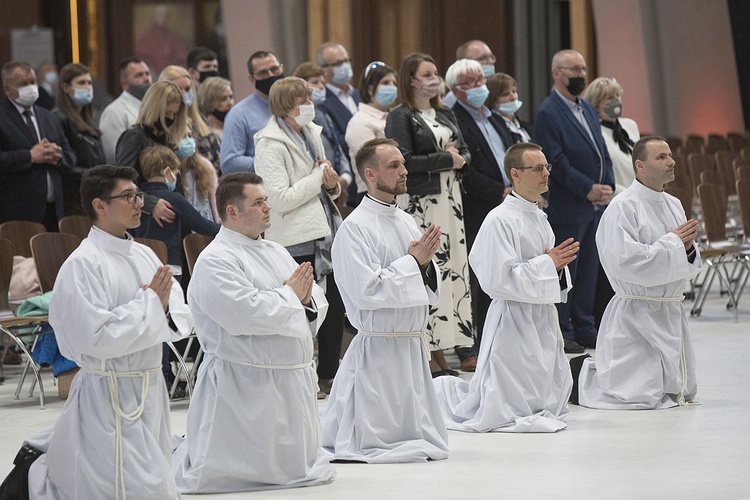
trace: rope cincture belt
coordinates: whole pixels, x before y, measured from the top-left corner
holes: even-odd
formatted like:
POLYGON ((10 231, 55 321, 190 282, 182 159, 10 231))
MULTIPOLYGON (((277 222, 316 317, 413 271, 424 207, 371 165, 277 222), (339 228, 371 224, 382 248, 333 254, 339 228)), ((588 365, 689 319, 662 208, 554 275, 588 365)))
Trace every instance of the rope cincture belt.
POLYGON ((427 356, 428 360, 431 359, 431 352, 427 336, 424 332, 420 331, 412 332, 371 332, 359 331, 358 334, 367 336, 382 337, 419 337, 422 345, 427 356))
POLYGON ((116 433, 115 451, 116 455, 115 472, 115 498, 125 500, 126 495, 123 465, 122 436, 122 428, 121 419, 132 421, 139 419, 144 411, 148 393, 148 389, 151 375, 159 375, 162 367, 158 367, 142 371, 129 372, 107 371, 99 371, 86 368, 81 368, 82 372, 107 379, 111 405, 115 413, 116 433), (132 412, 127 414, 121 409, 117 380, 119 378, 142 378, 141 399, 139 406, 132 412))
MULTIPOLYGON (((687 388, 687 374, 686 357, 684 341, 684 332, 680 331, 680 368, 682 379, 681 389, 677 399, 678 405, 683 406, 693 403, 692 401, 686 401, 684 394, 687 388)), ((683 302, 685 298, 684 295, 673 297, 660 297, 638 296, 616 293, 615 296, 621 298, 665 303, 672 302, 678 303, 683 302)))
POLYGON ((248 362, 236 363, 241 365, 264 369, 283 370, 294 370, 307 368, 313 366, 313 361, 303 363, 288 365, 262 364, 250 363, 248 362))

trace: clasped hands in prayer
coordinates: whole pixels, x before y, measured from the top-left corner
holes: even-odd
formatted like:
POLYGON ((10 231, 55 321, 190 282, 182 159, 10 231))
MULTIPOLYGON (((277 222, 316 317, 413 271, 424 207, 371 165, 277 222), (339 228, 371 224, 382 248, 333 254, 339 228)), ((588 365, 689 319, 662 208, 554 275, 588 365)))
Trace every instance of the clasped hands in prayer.
POLYGON ((432 259, 440 243, 440 238, 441 234, 440 227, 433 224, 431 224, 426 230, 420 239, 413 241, 409 244, 408 253, 414 257, 422 268, 426 267, 432 259))
POLYGON ((303 306, 309 306, 311 302, 312 286, 314 282, 313 266, 308 262, 304 262, 298 266, 289 278, 283 282, 284 285, 288 285, 294 292, 299 299, 303 306))
POLYGON ((335 188, 339 181, 339 177, 335 170, 332 168, 331 163, 327 160, 318 160, 313 164, 313 169, 318 168, 323 168, 323 176, 322 183, 324 188, 329 191, 335 189, 335 188))
POLYGON ((545 249, 545 253, 551 257, 554 263, 556 270, 560 271, 571 262, 576 259, 580 244, 572 238, 568 238, 557 246, 551 249, 545 249))
POLYGON ((676 228, 671 232, 678 236, 684 244, 686 251, 689 251, 693 245, 693 243, 697 237, 698 231, 698 221, 695 219, 690 219, 676 228))
POLYGON ((593 184, 591 189, 586 198, 594 205, 606 205, 610 202, 613 195, 613 190, 610 185, 602 184, 593 184))
POLYGON ((165 265, 158 267, 154 275, 150 284, 146 285, 142 285, 142 289, 151 289, 156 293, 160 300, 163 308, 165 311, 167 310, 172 286, 172 273, 170 267, 165 265))

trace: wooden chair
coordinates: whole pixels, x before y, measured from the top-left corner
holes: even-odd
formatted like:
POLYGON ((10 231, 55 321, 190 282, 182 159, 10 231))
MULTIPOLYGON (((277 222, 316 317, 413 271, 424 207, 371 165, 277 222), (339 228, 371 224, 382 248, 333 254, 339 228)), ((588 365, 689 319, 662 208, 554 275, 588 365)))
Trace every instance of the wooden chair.
POLYGON ((673 158, 675 161, 675 180, 668 185, 682 189, 687 189, 694 195, 695 191, 689 168, 688 167, 686 155, 680 149, 676 152, 673 151, 673 158))
POLYGON ((750 159, 735 158, 732 163, 734 171, 735 171, 735 178, 739 179, 739 172, 740 168, 745 167, 750 167, 750 159))
POLYGON ((186 236, 183 240, 183 246, 185 253, 189 271, 192 276, 194 265, 200 253, 213 241, 214 237, 213 236, 203 235, 197 233, 193 233, 186 236))
POLYGON ((704 151, 710 154, 714 154, 718 151, 723 150, 729 151, 729 147, 728 143, 726 139, 723 135, 715 134, 709 134, 708 139, 704 147, 704 151))
POLYGON ((727 195, 731 196, 736 195, 735 176, 733 165, 732 163, 736 156, 735 154, 728 150, 719 150, 714 155, 715 165, 724 185, 727 195))
MULTIPOLYGON (((166 344, 175 356, 178 364, 178 370, 174 380, 170 389, 170 399, 173 398, 178 386, 180 372, 183 370, 187 374, 191 373, 188 369, 183 355, 189 351, 186 349, 181 353, 173 341, 167 341, 166 344)), ((152 249, 163 265, 168 265, 168 250, 167 246, 163 241, 154 239, 137 237, 133 240, 152 249)), ((187 391, 189 400, 192 397, 193 383, 188 377, 187 384, 187 391)), ((187 337, 188 341, 188 346, 190 346, 195 334, 191 332, 190 336, 187 337)))
POLYGON ((17 221, 10 221, 0 224, 0 238, 12 241, 13 247, 13 255, 19 255, 25 257, 32 257, 31 247, 29 243, 32 237, 38 234, 45 233, 46 229, 41 223, 29 221, 15 220, 17 221))
POLYGON ((81 240, 75 235, 63 233, 42 233, 31 238, 30 243, 39 281, 41 293, 52 291, 57 275, 63 263, 69 256, 80 244, 81 240))
POLYGON ((746 147, 750 147, 750 139, 743 134, 734 132, 728 132, 727 135, 727 141, 729 145, 730 151, 738 155, 739 155, 741 150, 746 147))
MULTIPOLYGON (((750 164, 746 165, 742 165, 737 169, 736 170, 737 181, 746 179, 750 179, 750 164)), ((739 192, 738 195, 739 197, 739 192)))
POLYGON ((748 147, 743 147, 740 151, 740 156, 742 159, 746 159, 750 160, 750 146, 748 147))
POLYGON ((707 170, 715 170, 715 166, 712 158, 710 155, 700 152, 692 152, 687 155, 688 167, 690 171, 690 175, 696 187, 700 183, 701 173, 707 170))
POLYGON ((674 154, 678 149, 682 148, 683 143, 682 142, 682 138, 673 136, 669 136, 664 139, 665 140, 674 154))
POLYGON ((58 226, 61 233, 73 234, 77 236, 82 240, 87 237, 93 224, 91 220, 88 216, 80 215, 70 215, 64 217, 58 221, 58 226))
POLYGON ((666 192, 679 199, 685 212, 687 219, 691 219, 693 212, 693 192, 692 188, 688 189, 687 188, 678 186, 673 183, 669 183, 665 188, 666 192))
POLYGON ((703 148, 705 144, 705 139, 701 136, 692 134, 687 136, 686 140, 683 144, 683 148, 686 152, 688 154, 695 152, 703 152, 703 148))
POLYGON ((718 172, 716 171, 707 170, 700 173, 700 179, 701 183, 706 184, 713 184, 719 186, 723 186, 721 178, 718 172))

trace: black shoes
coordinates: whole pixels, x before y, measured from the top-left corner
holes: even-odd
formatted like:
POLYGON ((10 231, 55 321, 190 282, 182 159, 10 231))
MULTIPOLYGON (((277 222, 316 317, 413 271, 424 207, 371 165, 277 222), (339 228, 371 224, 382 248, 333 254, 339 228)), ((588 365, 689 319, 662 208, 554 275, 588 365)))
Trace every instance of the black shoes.
POLYGON ((584 363, 585 359, 592 357, 588 354, 584 354, 584 355, 571 358, 569 361, 573 383, 571 394, 569 400, 571 404, 579 405, 578 382, 583 363, 584 363))
POLYGON ((574 340, 570 339, 564 339, 564 352, 568 354, 580 354, 584 353, 585 349, 584 347, 574 340))

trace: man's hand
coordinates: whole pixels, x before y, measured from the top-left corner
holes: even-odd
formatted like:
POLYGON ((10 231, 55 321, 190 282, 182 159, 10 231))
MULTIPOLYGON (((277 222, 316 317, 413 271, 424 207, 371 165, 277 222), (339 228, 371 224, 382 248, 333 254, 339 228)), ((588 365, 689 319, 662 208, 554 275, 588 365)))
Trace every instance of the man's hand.
POLYGON ((285 285, 289 285, 304 306, 309 306, 311 302, 312 287, 314 280, 313 270, 312 265, 308 262, 304 262, 298 266, 289 278, 282 283, 285 285))
POLYGON ((604 184, 593 184, 591 189, 587 196, 587 200, 589 200, 592 204, 597 205, 605 205, 609 203, 613 194, 613 190, 611 186, 604 184))
POLYGON ((408 253, 417 259, 417 261, 421 267, 425 267, 432 259, 440 243, 440 238, 441 234, 440 227, 433 224, 431 224, 427 229, 419 240, 412 241, 409 245, 408 253))
POLYGON ((684 244, 686 251, 689 251, 697 237, 698 231, 698 221, 694 219, 691 219, 686 222, 682 224, 672 231, 672 233, 676 234, 684 244))
POLYGON ((175 213, 171 209, 172 205, 163 199, 159 199, 157 203, 154 207, 152 211, 152 216, 156 221, 159 227, 164 227, 162 222, 173 223, 175 219, 175 213))
POLYGON ((580 244, 572 238, 568 238, 568 239, 558 245, 558 246, 551 249, 545 249, 545 253, 551 257, 557 270, 561 270, 571 262, 576 259, 580 244))
POLYGON ((167 310, 172 286, 172 273, 169 266, 160 266, 154 275, 150 284, 143 287, 152 289, 156 293, 160 300, 165 311, 167 310))
POLYGON ((49 141, 44 137, 42 140, 30 149, 31 159, 32 163, 37 164, 42 164, 57 165, 62 157, 62 148, 56 144, 49 141))

